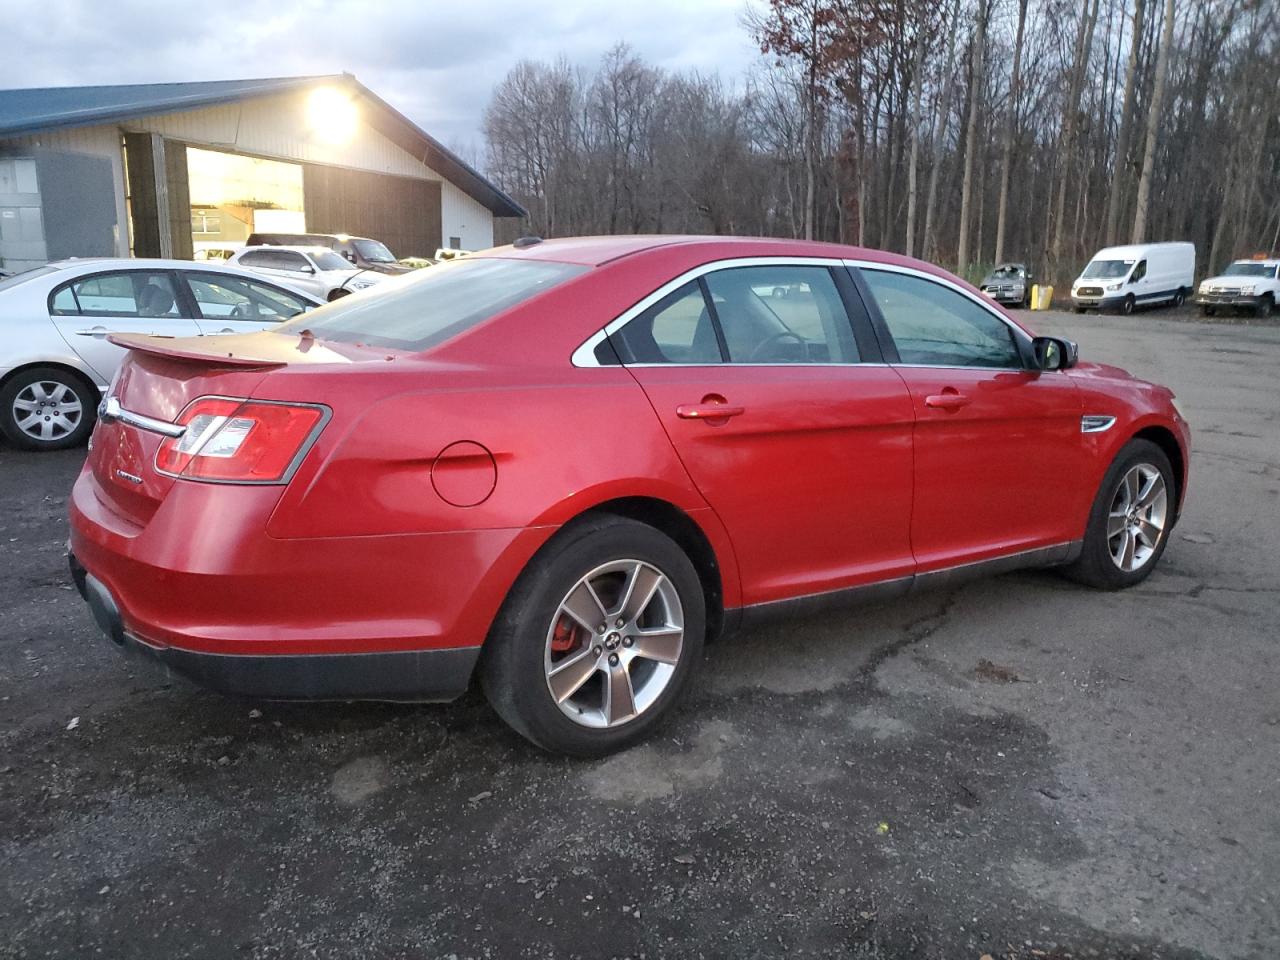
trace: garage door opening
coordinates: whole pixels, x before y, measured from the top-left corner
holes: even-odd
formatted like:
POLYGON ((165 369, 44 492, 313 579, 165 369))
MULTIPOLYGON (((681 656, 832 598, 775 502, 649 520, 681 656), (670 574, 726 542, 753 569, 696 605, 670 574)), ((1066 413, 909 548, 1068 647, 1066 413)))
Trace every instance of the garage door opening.
POLYGON ((302 165, 188 147, 187 154, 193 247, 196 259, 225 259, 242 246, 250 234, 256 231, 279 232, 306 232, 302 165))

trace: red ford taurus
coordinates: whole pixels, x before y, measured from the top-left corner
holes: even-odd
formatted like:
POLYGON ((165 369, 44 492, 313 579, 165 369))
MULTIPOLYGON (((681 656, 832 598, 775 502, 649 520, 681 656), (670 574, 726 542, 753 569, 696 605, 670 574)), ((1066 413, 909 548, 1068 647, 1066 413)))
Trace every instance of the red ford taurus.
POLYGON ((1186 492, 1189 432, 1170 391, 1099 364, 1078 363, 1073 343, 1033 335, 970 286, 926 263, 864 249, 780 240, 620 237, 521 243, 442 265, 304 314, 267 333, 190 339, 120 338, 132 351, 108 394, 71 502, 73 574, 98 623, 111 638, 217 690, 271 698, 446 700, 478 677, 499 714, 537 745, 578 755, 599 755, 637 741, 670 711, 699 661, 704 639, 753 616, 801 611, 852 598, 901 594, 972 573, 1057 565, 1088 585, 1117 589, 1143 580, 1160 558, 1186 492))

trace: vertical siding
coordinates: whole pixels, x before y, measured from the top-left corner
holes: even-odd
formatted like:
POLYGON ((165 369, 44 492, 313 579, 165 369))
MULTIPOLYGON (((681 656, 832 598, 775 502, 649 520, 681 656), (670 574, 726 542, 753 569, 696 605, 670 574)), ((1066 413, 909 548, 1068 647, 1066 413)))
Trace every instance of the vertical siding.
POLYGON ((489 209, 446 180, 442 185, 441 198, 442 245, 448 246, 450 236, 460 237, 462 249, 473 250, 485 249, 494 246, 493 216, 489 209))
POLYGON ((128 256, 129 247, 124 168, 120 131, 114 126, 93 126, 0 140, 0 148, 11 153, 21 153, 23 148, 39 149, 96 156, 110 160, 115 193, 116 226, 115 247, 118 256, 128 256))

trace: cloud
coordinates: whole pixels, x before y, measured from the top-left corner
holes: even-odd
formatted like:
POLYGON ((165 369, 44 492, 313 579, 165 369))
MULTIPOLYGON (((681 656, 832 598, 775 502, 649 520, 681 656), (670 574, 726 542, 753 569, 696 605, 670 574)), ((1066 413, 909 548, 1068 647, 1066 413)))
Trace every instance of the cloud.
POLYGON ((655 0, 615 2, 596 0, 469 0, 438 3, 404 0, 353 3, 349 0, 280 0, 270 5, 244 0, 220 0, 212 4, 131 0, 50 0, 8 11, 19 0, 0 0, 0 22, 5 22, 7 56, 0 58, 0 88, 186 81, 349 72, 440 140, 478 151, 482 112, 494 86, 519 59, 549 60, 563 54, 572 62, 590 69, 611 46, 625 40, 648 62, 669 69, 719 73, 726 81, 738 81, 758 56, 740 20, 748 0, 655 0))

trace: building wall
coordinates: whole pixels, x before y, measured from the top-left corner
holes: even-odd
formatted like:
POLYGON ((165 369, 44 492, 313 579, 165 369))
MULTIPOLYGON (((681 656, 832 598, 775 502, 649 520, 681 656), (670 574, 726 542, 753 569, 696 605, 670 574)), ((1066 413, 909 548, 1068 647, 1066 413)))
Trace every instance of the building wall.
POLYGON ((442 246, 449 246, 451 237, 459 237, 461 249, 475 251, 494 246, 494 218, 490 210, 450 182, 444 181, 441 186, 442 228, 442 246))
POLYGON ((109 198, 109 206, 114 209, 111 250, 103 250, 96 247, 84 255, 105 255, 128 256, 129 250, 123 153, 120 130, 114 126, 97 126, 49 132, 35 135, 0 140, 0 154, 35 156, 42 152, 53 155, 68 154, 101 158, 109 164, 110 178, 115 187, 114 195, 109 198))
MULTIPOLYGON (((429 219, 424 229, 405 229, 396 221, 397 237, 373 235, 387 242, 398 255, 430 255, 436 247, 417 249, 439 234, 439 246, 447 246, 451 237, 458 237, 464 250, 493 246, 493 215, 488 209, 361 119, 353 136, 343 144, 324 143, 309 127, 307 91, 131 120, 123 124, 79 128, 0 141, 0 154, 30 155, 36 148, 95 156, 108 160, 115 189, 112 203, 115 209, 114 253, 121 257, 129 254, 126 178, 122 134, 156 133, 166 138, 166 170, 173 185, 180 187, 170 199, 171 227, 177 235, 190 228, 178 219, 190 216, 185 204, 185 144, 301 163, 365 172, 432 184, 429 190, 400 191, 403 196, 422 194, 427 200, 423 209, 405 212, 429 219), (176 169, 181 156, 183 170, 176 169)), ((348 203, 353 187, 339 178, 344 187, 338 201, 317 196, 315 206, 326 209, 321 223, 308 222, 308 229, 329 232, 335 202, 348 203)), ((174 251, 181 256, 189 245, 189 234, 174 251)), ((358 232, 354 221, 341 229, 358 232)), ((308 215, 313 207, 313 198, 306 198, 308 215)))
POLYGON ((308 230, 323 233, 344 233, 375 238, 385 243, 396 256, 430 256, 441 243, 441 183, 427 180, 374 174, 319 164, 307 164, 303 166, 305 214, 308 230))

